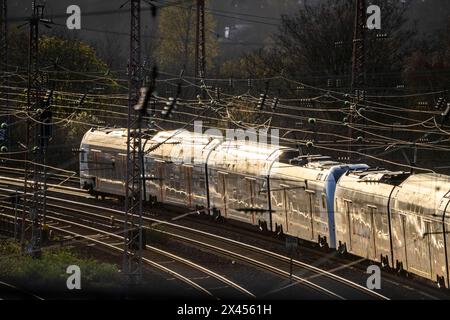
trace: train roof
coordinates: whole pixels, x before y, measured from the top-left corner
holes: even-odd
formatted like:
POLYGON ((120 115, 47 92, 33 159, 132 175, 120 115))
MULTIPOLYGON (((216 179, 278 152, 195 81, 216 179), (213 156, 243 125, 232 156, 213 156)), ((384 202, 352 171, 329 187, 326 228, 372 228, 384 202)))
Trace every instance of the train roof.
POLYGON ((319 170, 327 170, 333 167, 341 165, 345 165, 344 164, 339 162, 327 160, 320 160, 314 161, 310 161, 304 165, 304 167, 319 170))
MULTIPOLYGON (((204 147, 216 137, 212 136, 207 137, 202 135, 196 135, 185 130, 174 130, 172 131, 163 131, 159 132, 149 139, 147 143, 143 140, 145 144, 145 150, 149 152, 153 149, 157 154, 162 149, 167 148, 171 149, 174 145, 195 146, 204 147)), ((128 133, 126 129, 122 128, 101 128, 99 129, 90 129, 84 136, 82 140, 82 144, 106 148, 118 149, 121 150, 126 150, 127 135, 128 133)))
POLYGON ((278 161, 279 157, 284 151, 289 150, 288 148, 276 145, 244 140, 225 140, 216 145, 211 151, 207 158, 208 163, 220 170, 220 169, 231 172, 246 172, 244 173, 260 176, 265 176, 269 175, 273 164, 278 161))
POLYGON ((345 175, 341 176, 337 184, 338 193, 340 197, 350 197, 353 195, 358 194, 358 198, 364 197, 370 194, 373 197, 381 197, 387 200, 395 187, 402 183, 410 174, 410 173, 399 171, 391 171, 383 169, 373 168, 361 170, 348 171, 345 175))
POLYGON ((91 129, 86 132, 82 140, 81 145, 89 145, 93 147, 105 148, 109 148, 122 150, 126 150, 127 134, 127 130, 120 128, 104 128, 100 129, 91 129))
MULTIPOLYGON (((224 140, 221 136, 191 132, 184 130, 175 130, 171 131, 161 131, 154 135, 145 145, 145 152, 151 152, 151 154, 165 161, 170 161, 187 164, 193 164, 212 163, 216 168, 228 171, 233 171, 246 172, 250 174, 261 175, 267 175, 272 165, 284 151, 289 149, 288 148, 275 145, 244 140, 224 140)), ((104 129, 92 129, 87 132, 84 137, 82 143, 94 147, 126 150, 127 129, 104 129)))
POLYGON ((423 174, 416 174, 412 175, 401 184, 402 189, 409 190, 413 192, 427 194, 431 196, 435 195, 436 197, 441 198, 449 194, 450 190, 450 176, 443 175, 431 173, 425 173, 423 174))
POLYGON ((404 211, 412 211, 419 215, 440 216, 444 214, 445 207, 450 198, 450 176, 431 173, 426 173, 422 174, 416 174, 412 175, 399 186, 399 192, 395 195, 396 200, 395 205, 397 209, 404 211))
POLYGON ((366 164, 349 164, 328 160, 325 159, 328 157, 316 156, 309 159, 308 162, 291 164, 281 163, 282 162, 275 163, 271 172, 275 176, 282 179, 310 180, 323 181, 330 179, 336 181, 343 172, 350 170, 360 170, 369 168, 366 164))
POLYGON ((392 171, 383 169, 373 168, 368 168, 370 169, 352 171, 348 171, 345 175, 356 178, 360 182, 368 182, 366 183, 372 182, 388 184, 393 185, 399 185, 404 181, 411 175, 409 172, 397 171, 392 171))
MULTIPOLYGON (((362 169, 368 166, 360 164, 347 164, 334 161, 330 158, 319 155, 312 155, 292 157, 296 150, 281 146, 244 140, 224 140, 221 136, 191 132, 181 129, 182 130, 162 131, 157 133, 144 143, 145 152, 150 153, 161 160, 187 164, 202 164, 207 163, 220 170, 232 172, 241 172, 261 176, 266 176, 273 173, 283 176, 301 176, 305 179, 317 179, 319 173, 325 176, 336 169, 362 169)), ((122 128, 104 128, 102 129, 90 129, 83 138, 82 144, 89 145, 93 148, 101 148, 116 149, 126 151, 127 130, 122 128)))

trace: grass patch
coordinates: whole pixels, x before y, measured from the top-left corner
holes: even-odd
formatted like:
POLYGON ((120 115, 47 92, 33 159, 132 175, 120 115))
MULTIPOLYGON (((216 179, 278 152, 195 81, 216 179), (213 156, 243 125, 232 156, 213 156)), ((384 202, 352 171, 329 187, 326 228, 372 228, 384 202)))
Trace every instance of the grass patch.
POLYGON ((34 259, 27 255, 21 255, 19 245, 11 240, 0 240, 0 279, 4 279, 13 283, 29 287, 61 291, 67 291, 66 282, 70 274, 66 273, 67 268, 71 265, 79 266, 81 271, 81 285, 82 289, 97 291, 112 291, 120 288, 121 282, 121 276, 119 270, 116 265, 101 262, 94 259, 83 258, 72 252, 66 248, 53 248, 44 250, 40 259, 34 259))

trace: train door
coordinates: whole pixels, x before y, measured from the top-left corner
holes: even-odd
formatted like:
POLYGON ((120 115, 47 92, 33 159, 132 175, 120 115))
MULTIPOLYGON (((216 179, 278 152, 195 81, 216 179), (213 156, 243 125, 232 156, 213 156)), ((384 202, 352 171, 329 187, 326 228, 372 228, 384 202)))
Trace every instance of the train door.
POLYGON ((430 270, 431 257, 429 235, 429 222, 425 222, 421 217, 410 215, 406 221, 406 234, 407 238, 405 240, 406 250, 408 261, 408 269, 416 273, 429 278, 431 277, 430 270))
POLYGON ((246 180, 246 184, 247 192, 243 194, 248 195, 248 198, 246 202, 247 202, 252 210, 250 212, 251 214, 250 221, 254 226, 256 223, 256 215, 255 208, 256 210, 255 203, 255 179, 253 178, 246 177, 245 180, 246 180))
POLYGON ((450 190, 444 197, 446 202, 443 202, 441 207, 442 209, 442 213, 444 218, 444 222, 442 227, 443 235, 444 259, 443 263, 445 267, 445 273, 446 281, 445 281, 447 288, 450 288, 450 275, 449 277, 450 269, 449 271, 450 265, 449 263, 450 259, 450 223, 445 218, 450 217, 450 190))
POLYGON ((192 197, 192 181, 193 167, 191 166, 185 165, 183 166, 184 172, 184 181, 185 181, 184 185, 184 189, 186 197, 185 199, 186 205, 187 207, 192 208, 193 204, 192 197))
POLYGON ((227 176, 228 174, 224 172, 218 172, 218 191, 222 198, 223 206, 223 215, 226 219, 228 216, 228 203, 227 184, 227 176))
POLYGON ((353 231, 352 226, 353 228, 352 219, 352 208, 353 204, 351 200, 346 200, 347 199, 344 200, 346 213, 347 223, 348 236, 347 241, 347 250, 350 251, 352 250, 352 233, 353 231))
POLYGON ((269 196, 273 212, 272 213, 272 221, 275 231, 278 232, 280 226, 284 224, 284 217, 286 213, 285 201, 285 197, 283 189, 279 181, 275 179, 271 180, 270 192, 269 196))
POLYGON ((121 181, 122 181, 121 185, 121 189, 124 191, 124 195, 125 197, 126 188, 126 184, 125 180, 127 168, 127 158, 126 154, 121 153, 117 155, 119 160, 117 164, 116 162, 116 166, 121 169, 120 170, 122 175, 121 181))
POLYGON ((402 214, 400 217, 401 219, 402 232, 404 251, 404 261, 405 263, 403 267, 405 269, 409 268, 408 267, 408 260, 409 260, 407 247, 408 247, 407 243, 408 239, 407 240, 406 221, 406 216, 402 214))
POLYGON ((286 221, 287 225, 286 231, 291 235, 306 240, 311 240, 312 234, 314 234, 314 227, 311 229, 311 215, 314 214, 314 196, 315 192, 307 189, 305 185, 292 185, 285 188, 284 187, 285 199, 286 221))
MULTIPOLYGON (((447 281, 446 280, 447 288, 450 288, 450 222, 445 222, 443 228, 444 241, 445 259, 445 266, 447 281)), ((450 208, 446 209, 450 211, 450 208)))
POLYGON ((166 178, 165 173, 165 162, 163 161, 155 161, 156 168, 157 174, 157 178, 156 176, 159 192, 159 201, 161 202, 165 202, 165 183, 166 183, 164 179, 166 178))
POLYGON ((424 247, 425 245, 425 251, 420 257, 420 264, 426 274, 428 274, 428 278, 432 279, 433 265, 433 260, 431 246, 431 222, 429 221, 424 221, 425 227, 424 233, 422 237, 423 237, 424 247))
POLYGON ((257 210, 256 213, 256 223, 259 224, 259 220, 265 228, 270 229, 271 215, 269 211, 269 205, 267 195, 268 183, 268 179, 255 179, 254 184, 253 194, 254 198, 253 200, 254 206, 257 210))
POLYGON ((101 151, 92 149, 91 151, 92 157, 91 167, 90 170, 96 178, 95 180, 95 184, 96 190, 100 191, 101 187, 101 177, 100 166, 99 162, 101 161, 101 151))
POLYGON ((308 196, 308 213, 310 221, 310 234, 311 240, 314 240, 314 228, 315 218, 314 220, 315 212, 314 200, 315 191, 306 189, 306 192, 308 196))
POLYGON ((370 229, 371 231, 369 236, 371 237, 371 241, 370 241, 372 248, 372 258, 373 260, 377 260, 377 256, 376 239, 376 231, 375 216, 377 208, 377 207, 370 205, 368 205, 368 210, 370 217, 370 229))
POLYGON ((285 230, 286 233, 289 233, 289 216, 288 218, 289 212, 289 206, 287 194, 287 190, 291 187, 287 185, 280 184, 280 186, 282 190, 282 194, 284 206, 284 213, 285 217, 284 218, 284 223, 286 227, 285 230))
POLYGON ((432 279, 433 261, 432 255, 431 240, 431 235, 432 231, 431 226, 431 222, 425 222, 425 232, 424 237, 425 235, 425 241, 427 250, 425 251, 429 254, 422 256, 422 261, 424 262, 424 266, 428 268, 427 274, 428 272, 430 278, 432 279))
POLYGON ((194 165, 192 168, 192 174, 191 178, 192 188, 191 192, 192 200, 192 206, 196 207, 200 207, 207 208, 208 206, 208 191, 206 185, 205 165, 194 165))

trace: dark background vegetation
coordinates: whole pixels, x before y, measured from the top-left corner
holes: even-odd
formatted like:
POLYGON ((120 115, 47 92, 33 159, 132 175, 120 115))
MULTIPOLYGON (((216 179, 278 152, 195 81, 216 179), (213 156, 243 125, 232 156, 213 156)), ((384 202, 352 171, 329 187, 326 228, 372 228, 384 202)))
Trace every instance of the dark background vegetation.
MULTIPOLYGON (((287 99, 284 103, 297 108, 280 110, 277 116, 257 112, 252 99, 233 101, 231 115, 218 112, 209 115, 220 119, 207 122, 212 126, 236 127, 236 119, 244 119, 247 124, 254 122, 259 125, 270 120, 271 127, 299 129, 291 135, 287 129, 280 133, 302 143, 309 140, 324 148, 302 148, 309 153, 321 153, 342 156, 342 152, 331 149, 346 149, 341 137, 345 136, 348 130, 345 124, 346 112, 323 110, 343 108, 350 100, 325 91, 350 93, 354 8, 354 0, 283 1, 271 0, 209 1, 207 5, 207 78, 224 79, 206 83, 213 88, 219 87, 222 92, 237 96, 245 93, 257 98, 267 84, 262 78, 284 77, 298 82, 276 79, 268 84, 269 96, 287 99), (338 123, 318 121, 314 126, 307 122, 309 118, 322 119, 338 123), (321 97, 305 104, 298 99, 321 97), (230 27, 229 37, 225 38, 225 27, 230 27), (300 86, 297 82, 305 83, 315 88, 300 86)), ((436 132, 436 128, 409 125, 423 120, 430 116, 439 97, 447 96, 450 82, 450 2, 445 0, 413 0, 399 1, 379 0, 371 2, 382 7, 382 30, 368 31, 367 44, 366 92, 372 102, 384 108, 370 110, 356 121, 365 131, 355 132, 355 136, 364 136, 366 149, 360 151, 386 160, 407 164, 411 162, 415 141, 419 144, 417 150, 417 165, 448 173, 446 139, 437 134, 424 135, 428 129, 436 132), (387 147, 397 141, 407 141, 392 148, 387 147)), ((75 170, 77 159, 69 150, 79 145, 83 132, 93 125, 125 125, 125 116, 117 106, 126 106, 126 85, 128 14, 126 7, 119 9, 124 0, 99 1, 77 0, 83 14, 117 9, 116 13, 83 16, 81 31, 68 31, 65 27, 65 10, 73 1, 47 1, 47 14, 54 17, 55 25, 50 29, 43 29, 41 41, 41 65, 51 77, 57 90, 80 94, 71 96, 72 101, 64 94, 55 97, 55 110, 62 117, 71 116, 73 121, 55 128, 49 162, 75 170), (86 93, 88 105, 74 109, 74 103, 86 93), (112 97, 99 103, 95 94, 112 97)), ((156 64, 160 70, 160 79, 170 78, 184 70, 187 77, 193 75, 195 5, 187 0, 182 6, 170 6, 160 11, 157 18, 152 18, 148 10, 144 10, 143 55, 147 67, 156 64)), ((27 58, 27 41, 26 28, 16 29, 30 13, 30 1, 10 1, 11 31, 10 65, 17 66, 16 72, 24 76, 27 58)), ((163 81, 158 84, 157 91, 162 96, 174 96, 174 82, 163 81)), ((390 164, 359 156, 356 160, 367 161, 379 166, 396 167, 390 164)), ((179 128, 181 123, 157 121, 161 128, 179 128)), ((187 87, 182 94, 184 99, 194 98, 198 91, 187 87)), ((18 141, 22 140, 23 126, 18 124, 13 137, 18 141)), ((173 121, 187 121, 185 114, 174 115, 173 121)), ((23 92, 15 98, 18 106, 23 106, 23 92)), ((162 6, 174 1, 158 1, 162 6)), ((17 86, 25 86, 18 77, 17 86)), ((196 113, 191 109, 185 109, 185 113, 196 113)))

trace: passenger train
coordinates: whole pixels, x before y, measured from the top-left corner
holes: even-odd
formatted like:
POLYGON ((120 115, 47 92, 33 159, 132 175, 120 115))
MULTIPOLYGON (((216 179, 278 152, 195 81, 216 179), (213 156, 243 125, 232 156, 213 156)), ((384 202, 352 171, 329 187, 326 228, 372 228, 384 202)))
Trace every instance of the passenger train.
MULTIPOLYGON (((229 141, 213 135, 196 134, 183 130, 158 132, 144 146, 144 157, 146 196, 159 202, 180 205, 195 209, 203 208, 211 215, 244 222, 278 234, 289 235, 371 260, 398 271, 415 274, 437 282, 439 286, 450 288, 449 280, 450 222, 447 218, 450 213, 450 177, 436 174, 415 174, 370 168, 365 164, 346 164, 333 161, 329 158, 320 156, 299 156, 297 151, 284 147, 253 143, 242 140, 229 141)), ((84 136, 81 143, 80 162, 81 186, 94 194, 125 197, 126 149, 127 132, 123 129, 91 129, 84 136)))

